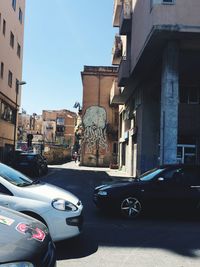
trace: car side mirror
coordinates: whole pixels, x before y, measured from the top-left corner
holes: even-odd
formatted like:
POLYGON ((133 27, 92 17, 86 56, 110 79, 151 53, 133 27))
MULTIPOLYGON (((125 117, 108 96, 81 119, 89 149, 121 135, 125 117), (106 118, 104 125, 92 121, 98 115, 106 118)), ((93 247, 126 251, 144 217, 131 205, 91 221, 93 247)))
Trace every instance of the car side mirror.
POLYGON ((160 182, 164 181, 164 178, 162 177, 160 177, 156 180, 160 182))

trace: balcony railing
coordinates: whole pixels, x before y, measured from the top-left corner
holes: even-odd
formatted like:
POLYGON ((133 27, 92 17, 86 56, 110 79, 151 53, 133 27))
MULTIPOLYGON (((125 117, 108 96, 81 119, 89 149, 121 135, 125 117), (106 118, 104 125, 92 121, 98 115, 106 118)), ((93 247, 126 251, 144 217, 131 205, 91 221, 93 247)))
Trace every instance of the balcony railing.
POLYGON ((122 0, 114 0, 114 4, 113 17, 113 27, 119 27, 120 25, 120 14, 122 6, 122 0))
POLYGON ((130 74, 130 63, 129 59, 125 56, 123 56, 119 67, 118 78, 118 86, 123 87, 121 86, 125 86, 129 78, 130 74))
POLYGON ((115 38, 114 44, 112 50, 112 65, 119 65, 122 57, 122 41, 120 36, 116 35, 115 38))
POLYGON ((132 15, 132 0, 123 0, 123 3, 120 15, 120 30, 119 28, 120 35, 125 35, 131 31, 131 23, 132 19, 131 21, 132 15))

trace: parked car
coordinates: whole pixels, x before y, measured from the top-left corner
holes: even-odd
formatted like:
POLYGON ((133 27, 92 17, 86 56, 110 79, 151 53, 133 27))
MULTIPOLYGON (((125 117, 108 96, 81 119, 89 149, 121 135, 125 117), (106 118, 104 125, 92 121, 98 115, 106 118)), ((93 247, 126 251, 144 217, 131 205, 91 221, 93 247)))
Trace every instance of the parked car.
POLYGON ((45 225, 38 221, 30 217, 15 211, 6 208, 0 207, 0 266, 9 267, 20 267, 24 266, 31 267, 56 267, 56 258, 55 247, 49 234, 48 230, 45 225))
POLYGON ((167 165, 165 166, 161 166, 146 172, 137 178, 130 181, 124 181, 105 185, 101 185, 95 188, 93 200, 99 208, 117 211, 124 216, 130 218, 135 218, 146 212, 169 211, 183 212, 185 214, 196 211, 200 206, 200 166, 174 165, 167 165))
POLYGON ((74 195, 67 191, 55 186, 36 180, 32 180, 23 174, 4 164, 0 163, 0 205, 25 213, 41 221, 46 224, 54 241, 62 240, 76 236, 80 234, 82 227, 83 218, 82 217, 82 212, 83 206, 80 200, 74 195))
POLYGON ((46 158, 44 157, 40 154, 32 152, 23 152, 16 154, 15 158, 14 159, 11 164, 11 165, 14 169, 18 170, 23 173, 28 175, 31 177, 39 177, 43 175, 47 174, 48 170, 48 166, 46 158))

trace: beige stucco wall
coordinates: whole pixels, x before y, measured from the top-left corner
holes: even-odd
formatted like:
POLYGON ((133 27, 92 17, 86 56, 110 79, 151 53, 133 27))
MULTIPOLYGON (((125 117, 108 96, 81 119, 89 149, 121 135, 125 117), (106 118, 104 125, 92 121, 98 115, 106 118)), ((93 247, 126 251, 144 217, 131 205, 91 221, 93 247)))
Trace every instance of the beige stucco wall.
POLYGON ((134 68, 145 46, 149 36, 153 27, 159 25, 178 25, 183 27, 182 31, 188 31, 193 32, 200 31, 200 18, 199 14, 200 12, 200 0, 175 0, 175 4, 160 4, 161 0, 155 0, 152 9, 150 7, 150 0, 138 0, 133 2, 132 27, 132 35, 131 56, 132 60, 131 65, 131 71, 134 68))
MULTIPOLYGON (((18 81, 22 81, 22 72, 23 50, 24 28, 25 6, 25 0, 16 0, 16 9, 14 10, 12 6, 12 1, 6 0, 1 0, 0 3, 0 68, 3 61, 4 65, 3 77, 4 78, 0 77, 0 108, 2 103, 8 105, 14 110, 20 107, 21 99, 21 87, 19 86, 18 96, 16 93, 16 78, 18 81), (12 87, 8 87, 8 75, 9 69, 12 73, 12 87), (12 32, 14 36, 14 45, 15 46, 11 47, 10 42, 10 33, 12 32), (22 24, 19 20, 19 7, 22 12, 22 24), (3 33, 3 23, 4 19, 6 23, 6 27, 5 36, 3 33), (17 54, 17 51, 18 43, 20 46, 20 58, 17 54)), ((8 149, 5 149, 6 145, 9 145, 14 148, 15 139, 14 136, 17 132, 15 132, 15 124, 4 120, 0 118, 0 160, 6 160, 8 149)), ((0 116, 1 114, 1 108, 0 110, 0 116)), ((15 114, 15 112, 12 113, 15 114)))
MULTIPOLYGON (((20 81, 22 80, 22 71, 23 49, 24 27, 25 4, 25 0, 16 0, 16 11, 13 10, 12 5, 12 1, 2 0, 0 2, 1 23, 0 40, 0 62, 4 62, 4 78, 0 80, 0 91, 7 96, 14 102, 16 101, 16 97, 15 84, 16 78, 20 81), (13 74, 12 89, 8 85, 8 73, 9 69, 13 74), (14 49, 10 45, 10 30, 14 35, 14 49), (21 8, 23 15, 23 23, 21 24, 18 18, 19 14, 19 7, 21 8), (17 55, 17 43, 19 43, 21 47, 21 56, 20 59, 17 55), (3 26, 3 18, 6 22, 6 32, 5 37, 2 32, 3 26)), ((18 101, 19 106, 20 104, 21 94, 19 90, 18 101)))

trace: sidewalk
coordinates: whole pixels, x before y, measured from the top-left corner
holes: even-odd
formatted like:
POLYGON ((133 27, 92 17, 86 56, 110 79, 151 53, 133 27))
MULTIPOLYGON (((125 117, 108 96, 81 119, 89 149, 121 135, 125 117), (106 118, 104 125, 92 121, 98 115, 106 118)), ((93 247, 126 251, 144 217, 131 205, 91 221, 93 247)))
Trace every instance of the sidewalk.
MULTIPOLYGON (((81 166, 80 167, 79 162, 70 161, 72 162, 68 162, 61 165, 59 165, 59 168, 75 169, 80 170, 97 171, 101 171, 106 172, 109 176, 118 177, 127 178, 131 178, 131 176, 117 169, 113 169, 100 167, 93 167, 81 166)), ((49 165, 49 168, 58 167, 58 165, 49 165)))

